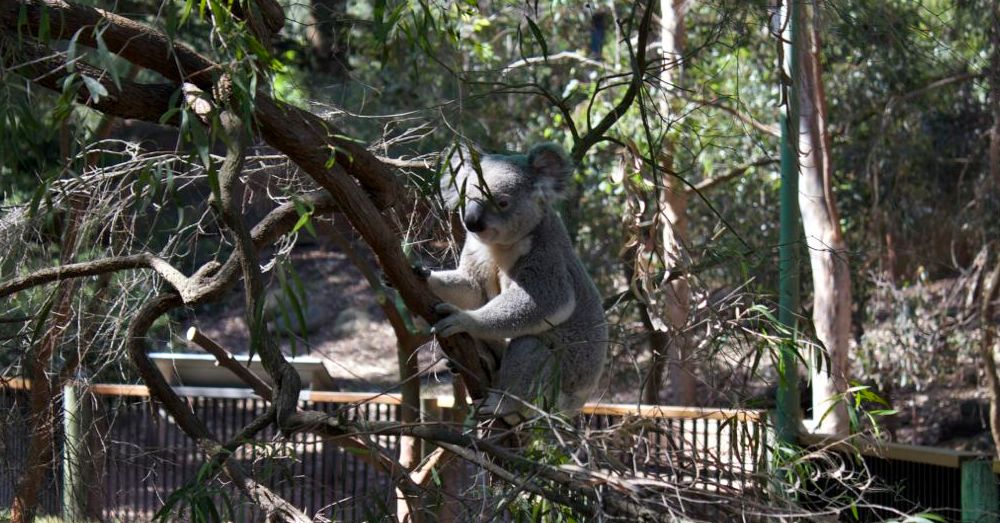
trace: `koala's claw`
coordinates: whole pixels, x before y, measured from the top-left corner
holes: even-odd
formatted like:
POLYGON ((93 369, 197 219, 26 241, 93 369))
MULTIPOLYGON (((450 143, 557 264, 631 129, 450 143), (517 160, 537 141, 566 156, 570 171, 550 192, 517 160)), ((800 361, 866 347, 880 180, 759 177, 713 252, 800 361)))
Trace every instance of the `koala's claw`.
POLYGON ((461 311, 461 309, 451 304, 444 302, 442 302, 435 305, 435 312, 441 315, 451 315, 461 311))
POLYGON ((440 303, 435 306, 436 313, 445 316, 437 322, 431 329, 431 333, 444 337, 449 337, 456 334, 469 331, 466 324, 467 316, 462 310, 448 303, 440 303))
POLYGON ((412 271, 420 280, 425 281, 429 278, 432 272, 430 269, 428 269, 419 263, 413 263, 410 267, 412 271))

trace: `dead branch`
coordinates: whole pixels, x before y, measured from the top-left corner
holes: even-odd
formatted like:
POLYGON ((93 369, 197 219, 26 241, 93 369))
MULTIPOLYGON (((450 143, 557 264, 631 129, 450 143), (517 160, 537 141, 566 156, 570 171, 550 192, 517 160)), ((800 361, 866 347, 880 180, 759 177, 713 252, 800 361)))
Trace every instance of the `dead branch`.
POLYGON ((227 369, 237 376, 262 398, 269 399, 272 393, 271 387, 252 371, 237 360, 232 353, 199 331, 196 327, 192 326, 186 332, 186 340, 202 348, 214 356, 219 364, 227 369))

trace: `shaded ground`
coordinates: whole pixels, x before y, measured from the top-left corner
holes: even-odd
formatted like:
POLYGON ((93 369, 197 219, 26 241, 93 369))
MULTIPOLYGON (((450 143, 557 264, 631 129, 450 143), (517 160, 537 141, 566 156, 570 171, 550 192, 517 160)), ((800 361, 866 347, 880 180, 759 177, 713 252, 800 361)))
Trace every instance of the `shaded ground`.
MULTIPOLYGON (((398 375, 394 334, 366 280, 345 255, 325 246, 318 245, 297 249, 291 255, 292 265, 305 290, 307 299, 303 309, 307 336, 302 337, 301 326, 292 307, 279 303, 288 301, 281 287, 276 269, 268 272, 268 300, 265 308, 274 318, 271 323, 274 331, 283 334, 278 338, 286 354, 303 354, 322 358, 326 368, 342 391, 371 391, 392 388, 398 375), (293 336, 281 328, 285 323, 285 313, 291 318, 293 336)), ((237 353, 248 343, 243 306, 242 289, 237 288, 216 308, 204 315, 200 327, 205 334, 237 353)), ((450 376, 442 363, 434 364, 437 356, 424 349, 420 354, 420 367, 428 371, 427 382, 443 381, 450 384, 450 376)))

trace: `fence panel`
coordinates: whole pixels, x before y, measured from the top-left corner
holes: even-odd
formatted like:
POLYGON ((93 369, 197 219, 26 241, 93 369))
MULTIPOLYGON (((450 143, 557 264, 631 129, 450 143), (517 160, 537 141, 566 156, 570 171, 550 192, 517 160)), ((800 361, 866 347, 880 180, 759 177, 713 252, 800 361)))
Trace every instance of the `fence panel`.
MULTIPOLYGON (((86 424, 99 435, 90 449, 94 466, 89 485, 103 501, 103 514, 111 521, 148 521, 174 496, 205 500, 233 521, 263 521, 263 515, 242 499, 234 487, 219 479, 195 489, 184 489, 195 480, 205 456, 141 386, 93 385, 88 397, 96 406, 86 424)), ((641 422, 639 444, 622 458, 663 479, 691 488, 740 489, 751 487, 764 457, 761 426, 758 412, 659 408, 654 410, 618 405, 589 405, 580 418, 581 427, 601 430, 641 422)), ((298 434, 289 441, 277 437, 272 426, 236 451, 234 456, 255 478, 310 515, 338 521, 376 520, 395 512, 395 494, 386 476, 354 452, 310 434, 298 434)), ((175 388, 214 435, 224 441, 234 437, 239 429, 264 412, 267 404, 243 389, 175 388)), ((26 428, 27 390, 0 387, 2 444, 0 450, 0 507, 9 506, 23 463, 28 437, 26 428)), ((395 421, 400 418, 400 399, 394 395, 305 392, 301 406, 352 419, 395 421)), ((46 513, 59 514, 61 486, 61 446, 53 457, 42 505, 46 513)), ((394 458, 398 458, 398 437, 372 434, 371 438, 394 458)), ((479 476, 470 464, 463 480, 472 481, 479 476)), ((190 513, 181 513, 168 519, 190 519, 190 513)))
POLYGON ((596 430, 607 430, 613 428, 636 434, 632 448, 615 457, 625 463, 632 463, 646 474, 653 474, 677 486, 690 488, 739 491, 750 488, 760 488, 767 459, 763 412, 726 409, 711 409, 599 404, 585 406, 580 425, 596 430))

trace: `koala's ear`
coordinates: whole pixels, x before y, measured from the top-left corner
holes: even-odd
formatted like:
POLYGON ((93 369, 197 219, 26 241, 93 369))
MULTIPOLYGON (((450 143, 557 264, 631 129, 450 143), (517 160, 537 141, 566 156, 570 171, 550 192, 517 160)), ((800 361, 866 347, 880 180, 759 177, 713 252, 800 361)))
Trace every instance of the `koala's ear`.
POLYGON ((466 185, 476 178, 476 172, 482 153, 474 146, 470 146, 465 143, 461 143, 456 146, 452 147, 447 155, 447 160, 441 168, 440 189, 446 208, 452 211, 458 209, 466 190, 466 185))
POLYGON ((551 142, 547 142, 535 146, 528 152, 528 165, 537 180, 537 184, 547 199, 552 200, 561 196, 573 170, 573 165, 561 146, 551 142))

